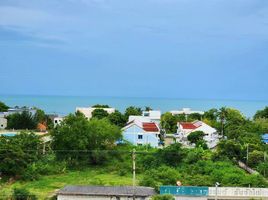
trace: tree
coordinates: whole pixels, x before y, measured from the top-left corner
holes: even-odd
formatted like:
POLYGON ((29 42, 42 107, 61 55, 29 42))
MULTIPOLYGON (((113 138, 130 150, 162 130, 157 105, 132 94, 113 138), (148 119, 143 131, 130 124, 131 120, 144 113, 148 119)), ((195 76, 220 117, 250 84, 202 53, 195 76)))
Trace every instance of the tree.
POLYGON ((97 104, 92 106, 94 108, 110 108, 110 106, 108 105, 97 104))
POLYGON ((12 137, 4 136, 0 137, 0 161, 1 159, 0 165, 0 169, 3 174, 9 176, 17 177, 21 177, 25 172, 28 166, 39 159, 41 155, 41 144, 38 136, 32 133, 29 133, 23 132, 21 133, 16 135, 12 137))
POLYGON ((4 112, 8 111, 9 107, 4 103, 0 101, 0 112, 4 112))
POLYGON ((210 120, 211 121, 216 121, 218 116, 218 110, 215 108, 213 108, 209 110, 204 113, 203 118, 206 119, 210 120))
POLYGON ((161 149, 158 150, 157 154, 157 158, 160 159, 161 163, 164 163, 170 166, 177 166, 181 161, 185 155, 185 153, 183 149, 182 150, 182 145, 179 143, 175 143, 165 148, 161 149))
POLYGON ((25 110, 21 113, 16 113, 8 116, 7 119, 8 120, 7 127, 9 129, 27 129, 31 130, 36 129, 37 125, 37 123, 33 116, 30 112, 25 110))
POLYGON ((106 150, 112 149, 116 141, 121 138, 121 133, 120 129, 116 126, 112 124, 106 119, 100 119, 94 118, 89 121, 80 113, 71 114, 65 118, 61 124, 57 127, 53 129, 51 133, 52 139, 52 148, 56 150, 56 155, 59 160, 64 160, 71 164, 76 165, 84 163, 100 164, 106 160, 107 153, 106 150))
POLYGON ((127 108, 126 107, 125 114, 126 119, 128 119, 130 115, 142 115, 142 109, 138 107, 131 106, 127 108))
POLYGON ((127 121, 124 115, 120 112, 116 110, 113 114, 112 112, 108 117, 109 121, 113 124, 118 126, 122 128, 126 123, 127 121))
POLYGON ((162 128, 164 128, 165 129, 167 133, 176 133, 177 131, 177 121, 176 117, 171 114, 170 112, 168 112, 164 113, 161 117, 161 124, 162 128))
POLYGON ((224 131, 225 123, 226 119, 227 111, 225 107, 221 107, 223 108, 220 108, 217 114, 219 119, 220 119, 221 127, 221 133, 223 137, 224 135, 224 131))
POLYGON ((98 108, 96 109, 92 112, 92 118, 102 119, 108 117, 109 113, 108 115, 108 112, 103 109, 99 108, 101 109, 98 108))
POLYGON ((233 140, 224 140, 219 143, 217 148, 218 152, 221 156, 225 155, 226 156, 230 159, 234 159, 238 160, 242 158, 242 146, 240 144, 233 140))
POLYGON ((187 138, 190 142, 195 144, 199 141, 203 140, 203 138, 205 135, 206 134, 202 131, 193 131, 195 132, 191 132, 187 137, 187 138))
POLYGON ((259 164, 264 161, 264 153, 260 151, 255 150, 249 153, 248 165, 252 167, 256 167, 259 164))
POLYGON ((254 116, 254 119, 266 118, 267 120, 268 116, 268 106, 267 106, 262 110, 258 110, 254 116))

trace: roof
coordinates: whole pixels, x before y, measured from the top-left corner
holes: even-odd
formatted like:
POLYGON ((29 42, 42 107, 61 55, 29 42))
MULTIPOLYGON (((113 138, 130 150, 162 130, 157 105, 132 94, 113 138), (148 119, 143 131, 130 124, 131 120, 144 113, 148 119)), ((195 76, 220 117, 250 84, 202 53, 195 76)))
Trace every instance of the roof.
POLYGON ((141 125, 143 125, 143 130, 150 132, 159 132, 159 128, 157 127, 156 123, 152 122, 145 122, 141 125))
POLYGON ((262 139, 266 141, 267 139, 268 141, 268 133, 262 135, 262 139))
POLYGON ((179 122, 179 123, 182 127, 184 129, 195 129, 200 127, 201 125, 202 127, 202 122, 200 121, 195 121, 193 122, 179 122))
MULTIPOLYGON (((95 196, 133 196, 133 187, 131 186, 66 186, 57 193, 59 196, 59 194, 66 195, 72 195, 95 196)), ((144 187, 138 186, 139 187, 135 187, 135 196, 140 196, 144 197, 151 196, 155 194, 155 190, 152 188, 148 187, 144 187)))

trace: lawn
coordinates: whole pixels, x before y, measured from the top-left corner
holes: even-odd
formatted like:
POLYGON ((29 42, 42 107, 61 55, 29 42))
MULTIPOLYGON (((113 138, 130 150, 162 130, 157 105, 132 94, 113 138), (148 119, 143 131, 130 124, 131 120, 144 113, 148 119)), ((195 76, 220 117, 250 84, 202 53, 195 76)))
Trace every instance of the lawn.
POLYGON ((0 189, 0 199, 5 199, 4 196, 10 196, 13 188, 27 188, 31 192, 38 196, 38 199, 45 199, 50 196, 52 196, 59 189, 67 185, 132 185, 132 178, 131 174, 123 176, 119 176, 117 172, 108 172, 105 170, 98 168, 89 168, 84 170, 78 171, 70 171, 65 173, 65 174, 46 176, 41 177, 39 180, 28 182, 22 182, 18 181, 10 185, 6 184, 1 184, 0 189))

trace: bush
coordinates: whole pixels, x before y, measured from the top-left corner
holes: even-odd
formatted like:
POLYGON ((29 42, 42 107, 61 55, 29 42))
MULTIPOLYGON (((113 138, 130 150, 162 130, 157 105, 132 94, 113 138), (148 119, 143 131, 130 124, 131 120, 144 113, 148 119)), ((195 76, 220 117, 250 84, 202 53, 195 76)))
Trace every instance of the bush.
POLYGON ((12 195, 12 200, 37 200, 37 197, 29 192, 28 190, 24 189, 19 189, 15 188, 12 195))
POLYGON ((152 197, 152 200, 175 200, 175 198, 171 195, 156 195, 152 197))

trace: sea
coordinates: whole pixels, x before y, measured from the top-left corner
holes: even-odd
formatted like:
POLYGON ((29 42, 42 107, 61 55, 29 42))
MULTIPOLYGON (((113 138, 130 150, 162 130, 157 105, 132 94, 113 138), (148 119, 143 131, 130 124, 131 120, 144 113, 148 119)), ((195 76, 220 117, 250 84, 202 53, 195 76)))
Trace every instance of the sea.
POLYGON ((121 97, 101 97, 79 96, 57 96, 25 95, 0 95, 0 101, 4 102, 11 107, 20 106, 37 107, 44 110, 47 114, 58 114, 63 116, 75 112, 76 107, 89 107, 95 104, 107 104, 111 107, 115 108, 122 112, 129 106, 135 106, 145 108, 145 106, 148 106, 155 110, 160 110, 163 112, 174 110, 180 110, 183 108, 190 108, 193 110, 205 111, 214 108, 219 108, 224 106, 234 108, 240 110, 246 117, 251 118, 256 112, 258 110, 262 109, 266 106, 268 106, 268 101, 257 101, 235 100, 218 100, 196 99, 187 99, 165 98, 155 98, 121 97))

